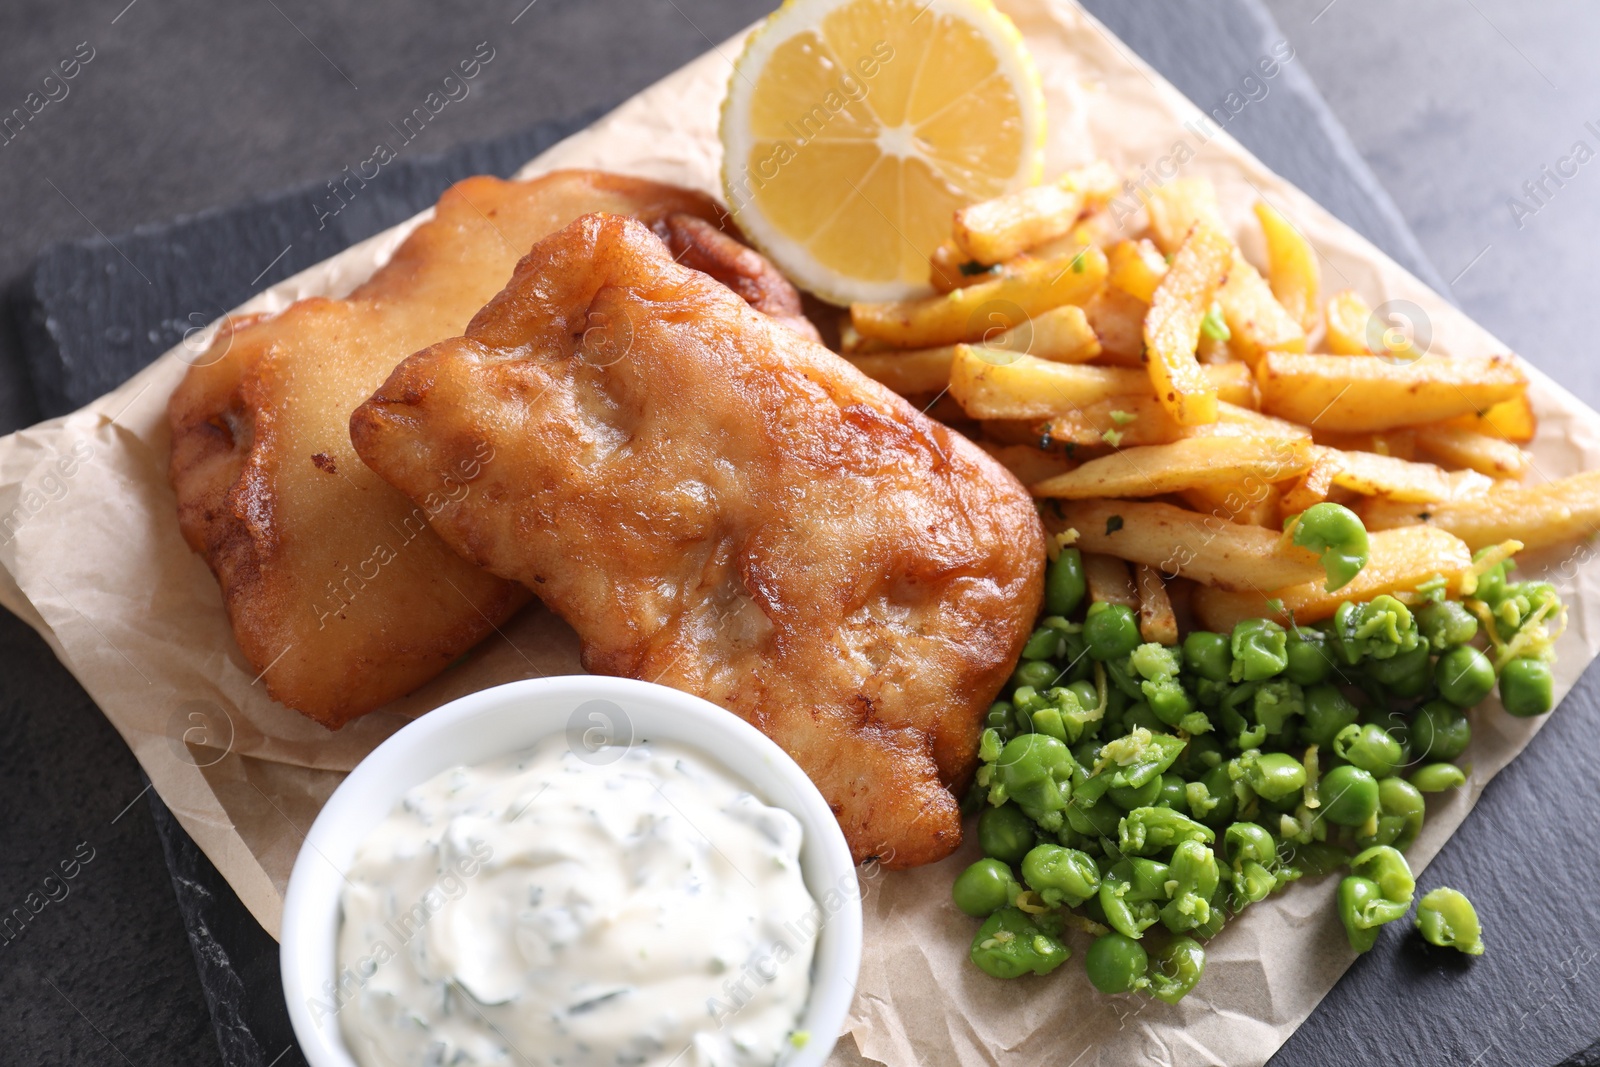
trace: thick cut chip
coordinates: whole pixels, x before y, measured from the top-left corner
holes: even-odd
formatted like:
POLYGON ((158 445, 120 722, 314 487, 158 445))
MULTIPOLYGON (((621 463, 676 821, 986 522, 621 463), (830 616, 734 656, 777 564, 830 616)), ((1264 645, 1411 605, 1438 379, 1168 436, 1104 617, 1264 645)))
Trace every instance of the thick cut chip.
POLYGON ((1424 357, 1404 364, 1375 356, 1306 355, 1271 352, 1255 365, 1264 411, 1320 429, 1347 432, 1375 431, 1438 421, 1481 410, 1524 393, 1527 381, 1511 357, 1424 357))
POLYGON ((1297 320, 1303 331, 1311 331, 1317 319, 1317 304, 1320 287, 1320 272, 1315 252, 1307 239, 1283 214, 1265 200, 1256 202, 1254 210, 1266 240, 1269 263, 1269 278, 1273 296, 1288 314, 1297 320))
POLYGON ((1228 589, 1259 591, 1325 579, 1316 555, 1287 541, 1280 533, 1257 526, 1247 526, 1161 503, 1126 500, 1063 501, 1047 516, 1052 531, 1072 529, 1078 533, 1077 545, 1085 552, 1099 552, 1155 567, 1168 577, 1180 576, 1228 589))
MULTIPOLYGON (((981 419, 1022 419, 1072 415, 1082 409, 1111 397, 1149 397, 1149 377, 1142 371, 1131 368, 1065 364, 976 346, 958 345, 950 371, 950 392, 971 417, 981 419)), ((1248 369, 1242 364, 1224 364, 1197 368, 1199 380, 1204 382, 1214 397, 1239 405, 1254 403, 1254 388, 1248 369)))
POLYGON ((1366 502, 1361 509, 1363 520, 1372 530, 1427 524, 1454 534, 1475 550, 1509 540, 1521 541, 1530 550, 1587 537, 1600 531, 1600 471, 1593 471, 1534 486, 1501 486, 1474 498, 1439 504, 1416 504, 1377 499, 1366 502))
POLYGON ((931 297, 880 303, 854 303, 851 308, 852 325, 862 336, 881 340, 899 347, 920 347, 984 340, 1022 325, 1030 317, 1064 305, 1085 303, 1096 293, 1106 278, 1107 264, 1103 251, 1090 247, 1061 258, 1023 260, 995 279, 931 297))
POLYGON ((1167 444, 1123 448, 1109 455, 1087 461, 1075 469, 1030 486, 1034 496, 1069 499, 1158 496, 1198 487, 1238 484, 1253 480, 1271 483, 1297 477, 1310 468, 1313 446, 1305 440, 1203 435, 1167 444))
POLYGON ((1156 395, 1176 421, 1186 426, 1216 421, 1217 393, 1194 358, 1203 321, 1209 312, 1214 296, 1227 277, 1234 246, 1218 231, 1198 225, 1176 252, 1172 264, 1158 285, 1144 327, 1149 376, 1156 395))
POLYGON ((1369 561, 1351 582, 1330 594, 1321 579, 1275 590, 1229 590, 1201 587, 1196 589, 1191 604, 1201 622, 1209 629, 1227 633, 1240 620, 1263 617, 1274 617, 1287 624, 1291 616, 1301 624, 1331 617, 1344 601, 1366 601, 1383 594, 1407 594, 1433 579, 1443 578, 1450 592, 1459 592, 1461 580, 1472 566, 1471 553, 1461 540, 1442 530, 1420 526, 1372 533, 1369 537, 1369 561))
POLYGON ((1232 436, 1265 438, 1277 440, 1311 440, 1304 427, 1224 401, 1219 401, 1217 422, 1191 427, 1179 426, 1154 397, 1129 395, 1110 397, 1054 417, 1045 429, 1051 441, 1076 446, 1094 446, 1115 441, 1122 447, 1166 444, 1196 436, 1232 436))
MULTIPOLYGON (((183 535, 216 574, 239 647, 274 698, 334 728, 430 680, 526 601, 527 591, 459 559, 428 527, 439 502, 471 491, 467 484, 493 453, 462 457, 465 467, 439 471, 440 498, 413 502, 384 483, 357 459, 348 436, 349 415, 409 352, 457 333, 501 286, 531 243, 588 211, 605 209, 659 222, 680 214, 714 222, 721 215, 715 203, 699 193, 630 178, 569 170, 528 182, 470 178, 444 193, 433 219, 419 227, 372 278, 344 300, 307 299, 265 319, 224 332, 181 383, 168 404, 173 443, 170 469, 183 535)), ((771 279, 762 291, 781 296, 771 279)))
POLYGON ((763 730, 795 757, 831 804, 858 860, 876 856, 895 868, 931 862, 954 851, 962 834, 956 796, 973 777, 981 721, 1031 631, 1042 595, 1043 536, 1032 501, 1013 477, 972 443, 929 419, 825 349, 771 323, 707 278, 679 267, 647 229, 628 219, 593 214, 539 243, 465 333, 409 357, 352 418, 352 438, 363 460, 415 500, 440 492, 440 474, 484 446, 496 453, 466 494, 442 507, 432 525, 453 548, 497 574, 528 585, 579 633, 588 669, 667 683, 717 702, 763 730))

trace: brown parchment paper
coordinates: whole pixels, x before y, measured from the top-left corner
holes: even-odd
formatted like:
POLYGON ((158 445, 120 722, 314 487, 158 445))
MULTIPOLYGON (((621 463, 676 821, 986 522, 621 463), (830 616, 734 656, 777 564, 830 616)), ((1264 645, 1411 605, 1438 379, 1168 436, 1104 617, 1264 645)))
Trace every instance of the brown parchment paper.
MULTIPOLYGON (((173 350, 120 388, 79 411, 0 439, 0 602, 37 629, 125 738, 161 796, 267 930, 276 934, 287 876, 306 829, 344 773, 405 721, 463 693, 522 677, 579 671, 576 642, 568 628, 534 605, 457 667, 405 699, 332 734, 269 700, 232 641, 216 584, 180 538, 167 477, 166 399, 208 337, 173 350)), ((1208 975, 1181 1005, 1095 995, 1075 961, 1049 979, 1001 983, 985 977, 963 959, 975 924, 950 906, 947 887, 974 850, 927 869, 863 876, 867 947, 849 1032, 833 1059, 901 1064, 1260 1065, 1305 1018, 1352 960, 1330 903, 1335 880, 1297 885, 1228 926, 1208 947, 1208 975)), ((1372 304, 1405 299, 1425 310, 1436 355, 1488 354, 1505 347, 1251 156, 1070 0, 1000 0, 1025 36, 1043 78, 1050 120, 1047 175, 1098 156, 1157 181, 1177 173, 1210 176, 1247 255, 1263 260, 1249 212, 1256 197, 1266 197, 1310 237, 1321 255, 1326 289, 1357 288, 1372 304)), ((564 166, 598 167, 678 182, 719 194, 716 120, 738 39, 720 46, 527 165, 524 176, 564 166)), ((1409 857, 1422 868, 1461 822, 1490 778, 1523 748, 1542 722, 1511 719, 1490 703, 1475 715, 1469 786, 1431 799, 1427 827, 1409 857)), ((1556 691, 1563 695, 1600 649, 1600 564, 1576 546, 1525 558, 1524 568, 1557 581, 1571 608, 1571 625, 1559 645, 1556 691)), ((1528 368, 1541 431, 1533 447, 1539 481, 1600 466, 1600 417, 1535 369, 1528 368)), ((343 296, 379 266, 426 213, 261 293, 237 312, 274 311, 308 295, 343 296)))

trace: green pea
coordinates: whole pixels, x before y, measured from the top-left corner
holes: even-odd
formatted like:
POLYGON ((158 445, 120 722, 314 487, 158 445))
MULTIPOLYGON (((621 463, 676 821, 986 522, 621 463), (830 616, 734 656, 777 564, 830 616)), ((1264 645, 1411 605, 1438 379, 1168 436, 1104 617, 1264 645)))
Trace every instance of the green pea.
POLYGON ((1083 633, 1090 657, 1099 661, 1117 660, 1130 655, 1142 642, 1136 614, 1127 605, 1098 602, 1090 606, 1084 625, 1083 633))
POLYGON ((1183 652, 1184 664, 1190 672, 1214 682, 1228 682, 1232 659, 1229 636, 1207 631, 1191 631, 1183 641, 1183 652))
POLYGON ((1093 682, 1087 681, 1074 681, 1066 687, 1078 701, 1081 707, 1091 710, 1099 707, 1100 699, 1098 691, 1093 682))
POLYGON ((1173 770, 1187 780, 1195 780, 1227 759, 1222 741, 1213 733, 1207 733, 1190 738, 1185 749, 1173 766, 1173 770))
POLYGON ((1030 889, 1034 890, 1046 904, 1076 907, 1097 893, 1101 880, 1093 858, 1081 851, 1048 844, 1041 844, 1032 849, 1023 860, 1021 866, 1023 877, 1030 889))
POLYGON ((1107 795, 1112 802, 1125 811, 1130 811, 1136 808, 1155 806, 1162 793, 1164 776, 1157 775, 1138 787, 1120 787, 1114 786, 1108 790, 1107 795))
POLYGON ((1264 753, 1245 763, 1247 782, 1258 795, 1269 801, 1283 801, 1300 793, 1306 784, 1307 778, 1304 765, 1294 757, 1286 753, 1264 753))
POLYGON ((1302 732, 1304 741, 1326 749, 1330 748, 1339 732, 1359 719, 1360 711, 1339 689, 1329 683, 1308 687, 1304 693, 1305 706, 1302 732))
POLYGON ((1126 864, 1120 861, 1104 874, 1095 900, 1108 925, 1128 938, 1140 938, 1145 930, 1160 918, 1160 909, 1153 895, 1137 893, 1126 877, 1126 864))
POLYGON ((1060 826, 1059 812, 1066 807, 1072 772, 1076 765, 1064 741, 1044 734, 1030 733, 1020 735, 1007 743, 993 766, 1006 796, 1015 801, 1024 814, 1048 830, 1054 830, 1060 826))
POLYGON ((1131 734, 1134 730, 1142 728, 1158 734, 1164 732, 1169 728, 1154 713, 1146 703, 1139 701, 1127 705, 1118 716, 1116 732, 1122 735, 1131 734))
POLYGON ((1379 787, 1376 778, 1368 771, 1352 765, 1341 765, 1330 770, 1323 778, 1319 786, 1319 795, 1322 814, 1329 822, 1345 826, 1360 826, 1368 822, 1379 810, 1379 787))
POLYGON ((984 728, 995 730, 1003 740, 1008 740, 1016 734, 1018 722, 1016 709, 1009 701, 999 701, 991 705, 984 719, 984 728))
POLYGON ((1182 933, 1208 922, 1210 917, 1210 901, 1217 892, 1220 882, 1220 870, 1212 849, 1195 841, 1183 841, 1176 847, 1161 890, 1169 901, 1161 910, 1161 917, 1165 926, 1174 933, 1182 933))
POLYGON ((1246 862, 1254 862, 1266 865, 1276 862, 1277 854, 1276 841, 1264 827, 1252 822, 1236 822, 1228 827, 1224 835, 1225 854, 1230 864, 1237 866, 1246 862))
POLYGON ((1419 643, 1415 648, 1397 653, 1388 659, 1374 659, 1366 662, 1367 675, 1387 688, 1392 695, 1403 698, 1411 698, 1419 696, 1426 692, 1433 679, 1432 675, 1430 651, 1427 643, 1419 643))
POLYGON ((1010 864, 1019 863, 1036 843, 1035 824, 1015 804, 1007 803, 997 807, 989 807, 980 814, 978 821, 978 837, 980 848, 986 856, 1010 864))
POLYGON ((969 954, 973 962, 986 973, 997 978, 1012 979, 1028 973, 1049 974, 1069 957, 1070 951, 1056 938, 1043 930, 1025 913, 1014 907, 1004 907, 991 914, 975 935, 969 954))
POLYGON ((1013 685, 1020 687, 1026 686, 1038 691, 1050 687, 1056 680, 1061 670, 1052 663, 1044 660, 1022 660, 1014 670, 1011 679, 1013 685))
POLYGON ((1123 812, 1112 803, 1105 801, 1097 803, 1083 804, 1076 798, 1065 810, 1066 821, 1069 827, 1076 832, 1094 840, 1104 839, 1115 839, 1123 812))
POLYGON ((1377 845, 1391 845, 1402 852, 1410 846, 1423 826, 1427 805, 1422 794, 1414 785, 1399 777, 1388 777, 1379 780, 1379 813, 1376 832, 1371 834, 1358 834, 1355 840, 1358 847, 1365 849, 1377 845))
POLYGON ((1165 807, 1185 814, 1189 812, 1187 793, 1187 783, 1177 774, 1167 773, 1160 777, 1160 789, 1158 795, 1152 802, 1153 806, 1165 807))
POLYGON ((1120 933, 1113 932, 1100 937, 1090 946, 1085 955, 1086 971, 1091 982, 1101 993, 1112 994, 1130 992, 1147 986, 1148 953, 1139 942, 1120 933))
POLYGON ((1381 899, 1381 892, 1376 883, 1369 879, 1351 875, 1342 879, 1337 890, 1337 908, 1350 945, 1355 951, 1362 953, 1369 951, 1375 943, 1379 924, 1366 923, 1366 912, 1372 901, 1381 899))
POLYGON ((958 909, 971 917, 987 917, 1000 908, 1012 903, 1020 887, 1008 865, 992 858, 984 858, 970 865, 957 877, 952 887, 952 898, 958 909))
POLYGON ((1286 639, 1286 650, 1287 661, 1284 673, 1287 680, 1301 686, 1311 686, 1325 682, 1332 672, 1334 663, 1325 635, 1321 631, 1300 627, 1290 632, 1286 639))
POLYGON ((1287 636, 1282 626, 1268 619, 1259 618, 1242 621, 1236 624, 1230 636, 1230 642, 1233 659, 1229 677, 1234 681, 1257 681, 1271 678, 1282 672, 1287 665, 1287 636))
POLYGON ((1479 625, 1477 618, 1461 603, 1449 599, 1425 605, 1415 615, 1419 632, 1435 652, 1441 652, 1449 648, 1468 643, 1476 636, 1479 625))
POLYGON ((1149 969, 1149 990, 1156 998, 1174 1005, 1195 988, 1204 973, 1206 959, 1203 947, 1191 937, 1181 936, 1172 939, 1155 957, 1149 969))
POLYGON ((1468 955, 1481 955, 1484 951, 1480 923, 1473 906, 1464 894, 1447 887, 1440 887, 1425 894, 1419 903, 1415 923, 1422 936, 1430 943, 1442 947, 1452 947, 1468 955))
POLYGON ((1470 646, 1463 645, 1448 650, 1439 657, 1435 669, 1435 682, 1442 697, 1462 707, 1472 707, 1485 698, 1494 687, 1496 679, 1492 663, 1484 653, 1470 646))
POLYGON ((1192 840, 1207 844, 1215 841, 1215 834, 1211 829, 1172 809, 1157 807, 1141 807, 1133 810, 1120 820, 1118 830, 1118 846, 1124 854, 1132 856, 1146 856, 1155 854, 1186 840, 1192 840))
POLYGON ((1471 738, 1471 728, 1468 718, 1462 710, 1448 701, 1438 700, 1422 705, 1411 724, 1411 739, 1418 758, 1442 761, 1455 760, 1466 750, 1471 738))
POLYGON ((1333 749, 1338 757, 1378 777, 1389 776, 1403 764, 1405 754, 1400 742, 1380 726, 1370 723, 1363 725, 1352 724, 1342 729, 1334 738, 1333 749))
POLYGON ((1466 777, 1461 768, 1451 763, 1430 763, 1417 768, 1409 777, 1410 783, 1423 793, 1447 791, 1465 785, 1466 777))
POLYGON ((1187 789, 1189 813, 1214 829, 1226 826, 1235 814, 1237 800, 1228 766, 1225 762, 1204 773, 1198 782, 1192 783, 1187 789))
POLYGON ((1507 712, 1515 717, 1533 717, 1547 713, 1553 706, 1553 679, 1548 663, 1535 659, 1523 657, 1510 660, 1502 668, 1499 680, 1501 701, 1507 712))
POLYGON ((1378 909, 1379 914, 1392 914, 1396 919, 1409 908, 1415 885, 1414 877, 1405 858, 1397 849, 1387 846, 1376 846, 1363 851, 1350 860, 1350 867, 1353 874, 1373 880, 1378 885, 1384 899, 1395 906, 1391 908, 1378 909))
POLYGON ((1041 626, 1033 632, 1020 654, 1023 660, 1045 660, 1061 658, 1065 652, 1064 635, 1062 630, 1049 626, 1041 626))
POLYGON ((1348 584, 1365 566, 1369 557, 1369 540, 1366 529, 1357 515, 1347 507, 1331 502, 1323 502, 1310 507, 1298 517, 1293 538, 1295 544, 1321 553, 1320 561, 1326 576, 1325 591, 1332 592, 1348 584))
POLYGON ((1046 572, 1044 604, 1046 611, 1051 615, 1070 616, 1078 607, 1087 590, 1087 584, 1080 550, 1074 547, 1062 548, 1057 558, 1048 565, 1046 572))

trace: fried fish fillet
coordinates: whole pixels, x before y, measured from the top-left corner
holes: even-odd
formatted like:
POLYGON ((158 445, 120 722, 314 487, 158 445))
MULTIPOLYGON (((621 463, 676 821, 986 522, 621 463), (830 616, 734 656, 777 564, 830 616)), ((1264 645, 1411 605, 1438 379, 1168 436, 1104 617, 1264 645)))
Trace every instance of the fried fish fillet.
MULTIPOLYGON (((584 214, 601 209, 700 233, 702 228, 748 252, 716 228, 723 214, 713 200, 689 190, 597 172, 566 171, 521 183, 483 177, 462 181, 442 195, 433 219, 419 227, 372 278, 344 299, 304 299, 273 317, 235 324, 192 369, 169 401, 172 448, 170 471, 183 535, 217 575, 238 645, 273 697, 333 729, 427 681, 486 635, 529 598, 518 583, 488 574, 451 552, 427 526, 439 504, 464 492, 484 453, 437 472, 440 496, 410 501, 357 460, 347 435, 350 415, 408 353, 461 332, 475 313, 500 290, 533 243, 584 214)), ((724 255, 705 264, 736 284, 750 272, 779 314, 799 299, 764 258, 755 263, 718 244, 724 255)))
POLYGON ((418 502, 443 493, 441 474, 482 451, 493 452, 466 494, 432 516, 433 526, 454 549, 497 575, 525 583, 577 630, 589 670, 662 682, 707 697, 754 723, 793 755, 831 804, 858 860, 874 856, 898 868, 949 855, 961 838, 956 789, 970 781, 981 720, 1027 636, 1041 599, 1044 536, 1033 503, 1013 477, 969 441, 935 423, 833 354, 754 312, 725 288, 678 264, 649 229, 632 220, 596 213, 541 241, 465 333, 410 356, 350 420, 355 450, 377 473, 418 502))

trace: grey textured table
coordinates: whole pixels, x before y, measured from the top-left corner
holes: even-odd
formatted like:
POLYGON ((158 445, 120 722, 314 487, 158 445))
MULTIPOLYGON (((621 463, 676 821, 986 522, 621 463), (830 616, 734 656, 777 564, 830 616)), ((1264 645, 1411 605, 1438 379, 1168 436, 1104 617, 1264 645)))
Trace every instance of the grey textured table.
MULTIPOLYGON (((485 5, 243 3, 229 6, 120 0, 76 9, 11 1, 0 8, 0 115, 19 105, 53 65, 87 41, 94 51, 64 98, 48 104, 13 142, 0 144, 0 186, 11 195, 0 219, 0 279, 14 276, 51 240, 109 234, 330 175, 370 154, 370 144, 479 41, 492 40, 496 56, 473 91, 427 131, 429 153, 620 99, 760 14, 764 3, 543 1, 485 5)), ((1594 39, 1595 13, 1575 2, 1547 3, 1532 11, 1485 0, 1414 0, 1401 11, 1367 0, 1270 3, 1297 50, 1298 67, 1315 77, 1464 306, 1594 404, 1600 397, 1598 374, 1578 359, 1585 239, 1600 211, 1587 169, 1531 199, 1521 187, 1585 138, 1583 103, 1596 94, 1580 48, 1594 39), (1524 202, 1515 218, 1506 198, 1524 202)), ((217 1063, 216 1045, 136 768, 120 740, 32 634, 10 617, 0 619, 0 663, 36 662, 37 669, 0 678, 6 742, 1 748, 0 904, 20 904, 63 861, 80 860, 76 875, 0 955, 0 1061, 25 1063, 217 1063)), ((1536 980, 1503 991, 1490 1015, 1461 1028, 1490 1038, 1454 1047, 1425 1047, 1392 1028, 1363 1026, 1360 975, 1400 963, 1365 959, 1285 1052, 1290 1061, 1384 1062, 1388 1042, 1411 1046, 1408 1062, 1551 1063, 1582 1048, 1596 1036, 1594 959, 1550 940, 1586 917, 1583 908, 1557 900, 1519 926, 1508 908, 1505 950, 1534 954, 1536 980)), ((1463 835, 1493 824, 1495 795, 1521 789, 1556 810, 1561 787, 1536 773, 1551 749, 1584 745, 1580 729, 1553 725, 1496 786, 1463 835)), ((0 343, 0 429, 12 429, 37 415, 6 336, 0 343)), ((1148 0, 1126 0, 1127 37, 1163 6, 1148 0)), ((1472 878, 1473 853, 1452 846, 1438 864, 1472 878)), ((1418 1011, 1447 1009, 1460 974, 1438 975, 1439 995, 1418 1011)), ((1530 843, 1555 855, 1575 847, 1553 828, 1530 843)), ((1566 708, 1570 724, 1594 721, 1593 704, 1566 708)), ((271 276, 303 266, 290 251, 271 276)))

